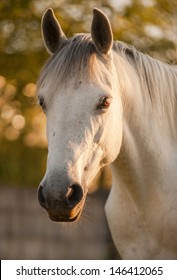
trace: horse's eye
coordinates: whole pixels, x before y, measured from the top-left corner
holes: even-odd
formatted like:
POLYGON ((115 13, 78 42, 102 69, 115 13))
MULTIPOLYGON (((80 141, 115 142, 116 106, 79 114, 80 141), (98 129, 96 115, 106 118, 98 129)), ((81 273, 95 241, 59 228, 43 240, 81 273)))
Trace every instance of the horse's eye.
POLYGON ((110 105, 110 99, 107 97, 103 97, 97 107, 97 110, 108 109, 108 108, 110 105))
POLYGON ((43 97, 39 97, 39 104, 42 108, 45 112, 46 107, 45 102, 43 97))

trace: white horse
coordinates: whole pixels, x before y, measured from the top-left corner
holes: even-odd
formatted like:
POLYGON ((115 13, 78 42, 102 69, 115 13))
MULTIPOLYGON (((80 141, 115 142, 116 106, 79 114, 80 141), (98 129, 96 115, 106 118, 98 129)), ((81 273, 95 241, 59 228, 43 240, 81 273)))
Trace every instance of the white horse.
POLYGON ((73 38, 67 39, 55 17, 52 9, 48 9, 45 13, 42 20, 42 31, 44 43, 51 56, 41 72, 38 84, 38 94, 39 102, 45 112, 47 121, 48 154, 47 169, 38 191, 39 202, 48 212, 50 218, 55 221, 75 221, 80 217, 84 204, 89 184, 103 166, 110 164, 112 172, 113 182, 109 197, 106 203, 106 215, 115 245, 124 259, 177 259, 177 68, 165 64, 139 52, 134 48, 118 41, 114 43, 110 22, 104 13, 97 9, 93 9, 93 19, 91 29, 91 34, 76 34, 73 38))

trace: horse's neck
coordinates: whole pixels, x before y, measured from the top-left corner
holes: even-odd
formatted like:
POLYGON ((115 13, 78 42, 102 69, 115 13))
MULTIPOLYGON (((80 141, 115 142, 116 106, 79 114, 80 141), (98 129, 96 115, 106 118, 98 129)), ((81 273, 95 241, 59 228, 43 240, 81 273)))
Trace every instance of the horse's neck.
MULTIPOLYGON (((137 195, 138 200, 140 195, 144 195, 144 199, 146 199, 146 194, 151 191, 151 189, 165 188, 166 186, 162 186, 163 182, 163 178, 169 175, 165 174, 170 168, 170 164, 177 167, 177 157, 175 154, 177 147, 175 140, 166 137, 165 133, 160 134, 161 128, 159 131, 154 129, 150 125, 147 129, 146 124, 141 121, 134 127, 129 126, 128 122, 124 121, 124 129, 122 145, 119 156, 118 157, 114 164, 116 172, 119 176, 120 180, 132 191, 133 187, 133 195, 137 195), (146 128, 145 130, 144 124, 146 128)), ((140 197, 142 202, 143 197, 140 197)), ((141 120, 141 117, 138 118, 141 120)))
POLYGON ((177 214, 176 200, 177 188, 177 138, 174 131, 169 124, 159 120, 150 104, 145 104, 138 86, 138 77, 131 75, 131 68, 128 69, 129 77, 124 73, 129 85, 129 90, 124 97, 123 104, 123 136, 121 150, 116 160, 111 166, 113 180, 113 184, 111 190, 106 206, 106 213, 113 237, 115 243, 122 257, 126 259, 172 259, 176 258, 177 246, 175 242, 177 234, 177 226, 174 222, 177 214), (127 101, 132 102, 129 105, 127 101))
POLYGON ((111 191, 106 207, 106 211, 110 227, 113 233, 114 240, 120 251, 121 257, 129 259, 147 259, 160 259, 177 257, 176 255, 177 245, 172 241, 176 239, 177 231, 177 226, 173 224, 177 214, 176 200, 177 188, 177 145, 174 139, 169 139, 165 134, 165 130, 162 134, 162 129, 153 128, 153 125, 145 128, 141 116, 134 127, 125 118, 124 123, 124 129, 122 146, 118 157, 111 167, 113 180, 111 191), (172 250, 168 248, 172 246, 172 250))
MULTIPOLYGON (((171 172, 176 181, 177 177, 174 170, 177 169, 177 158, 176 154, 177 148, 177 133, 176 135, 177 127, 173 128, 168 122, 168 119, 163 121, 159 120, 161 116, 157 115, 151 103, 146 103, 146 99, 142 95, 139 79, 131 67, 128 70, 128 75, 125 80, 128 81, 129 87, 123 102, 124 119, 123 128, 123 136, 122 147, 119 155, 113 166, 113 177, 115 173, 123 183, 130 188, 130 192, 138 199, 138 196, 144 195, 146 197, 147 192, 149 192, 153 189, 164 188, 164 193, 168 187, 165 184, 165 173, 171 172)), ((171 187, 174 187, 175 181, 174 183, 172 178, 171 187)), ((139 200, 143 201, 142 196, 139 200)), ((173 105, 177 108, 177 104, 173 105)))

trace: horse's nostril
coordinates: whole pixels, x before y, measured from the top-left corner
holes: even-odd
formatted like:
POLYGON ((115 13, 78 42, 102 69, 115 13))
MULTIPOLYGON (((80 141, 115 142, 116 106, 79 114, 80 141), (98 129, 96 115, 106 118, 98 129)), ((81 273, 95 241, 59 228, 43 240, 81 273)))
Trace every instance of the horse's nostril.
POLYGON ((43 194, 43 187, 41 186, 39 186, 38 193, 38 199, 40 204, 43 208, 47 208, 46 205, 46 200, 43 194))
POLYGON ((75 184, 71 185, 68 189, 67 195, 66 196, 66 200, 69 207, 74 207, 76 205, 82 200, 83 196, 83 192, 82 187, 78 184, 75 184))

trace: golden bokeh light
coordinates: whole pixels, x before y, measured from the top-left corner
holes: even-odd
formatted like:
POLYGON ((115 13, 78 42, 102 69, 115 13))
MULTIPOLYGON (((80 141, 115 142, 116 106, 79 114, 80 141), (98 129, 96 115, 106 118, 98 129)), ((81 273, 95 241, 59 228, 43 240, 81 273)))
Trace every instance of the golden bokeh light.
POLYGON ((12 125, 14 129, 19 130, 23 129, 25 125, 25 119, 22 115, 18 114, 19 115, 15 115, 12 121, 12 125))

